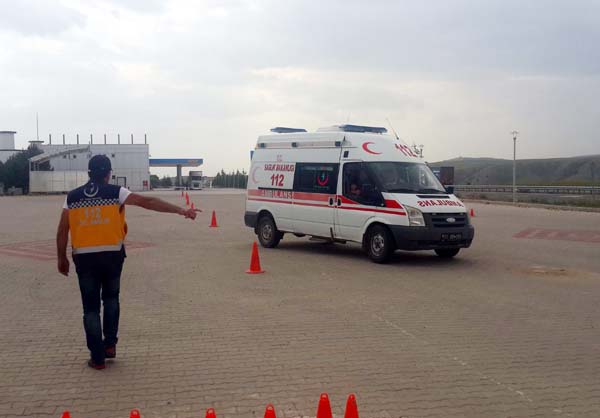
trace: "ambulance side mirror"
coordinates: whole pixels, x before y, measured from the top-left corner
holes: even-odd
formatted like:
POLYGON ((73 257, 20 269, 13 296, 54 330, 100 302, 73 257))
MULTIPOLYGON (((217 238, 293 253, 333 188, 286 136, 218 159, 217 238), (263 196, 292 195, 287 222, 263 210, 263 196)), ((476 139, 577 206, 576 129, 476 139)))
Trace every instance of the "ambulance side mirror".
POLYGON ((454 194, 454 186, 445 186, 445 189, 448 194, 454 194))

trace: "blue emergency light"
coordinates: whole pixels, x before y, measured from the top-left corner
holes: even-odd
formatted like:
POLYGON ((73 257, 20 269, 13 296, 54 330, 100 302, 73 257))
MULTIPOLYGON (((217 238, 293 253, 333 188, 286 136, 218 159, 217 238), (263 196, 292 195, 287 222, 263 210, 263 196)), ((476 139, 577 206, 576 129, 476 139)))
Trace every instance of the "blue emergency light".
POLYGON ((280 127, 276 127, 269 130, 272 132, 277 133, 290 133, 307 132, 306 129, 298 128, 280 127))
POLYGON ((387 133, 387 129, 383 127, 375 127, 356 125, 346 124, 344 125, 340 125, 339 127, 342 131, 346 132, 369 133, 375 133, 380 134, 387 133))

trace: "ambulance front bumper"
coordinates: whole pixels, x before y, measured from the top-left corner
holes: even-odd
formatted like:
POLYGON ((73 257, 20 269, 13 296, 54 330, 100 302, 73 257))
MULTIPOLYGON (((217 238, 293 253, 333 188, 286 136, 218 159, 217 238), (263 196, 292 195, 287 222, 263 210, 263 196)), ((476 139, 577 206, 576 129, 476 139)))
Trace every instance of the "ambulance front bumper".
POLYGON ((404 250, 428 250, 454 248, 468 248, 471 244, 474 237, 474 230, 473 226, 469 224, 459 228, 451 227, 431 227, 433 226, 419 227, 397 226, 389 225, 390 229, 394 237, 397 249, 404 250))

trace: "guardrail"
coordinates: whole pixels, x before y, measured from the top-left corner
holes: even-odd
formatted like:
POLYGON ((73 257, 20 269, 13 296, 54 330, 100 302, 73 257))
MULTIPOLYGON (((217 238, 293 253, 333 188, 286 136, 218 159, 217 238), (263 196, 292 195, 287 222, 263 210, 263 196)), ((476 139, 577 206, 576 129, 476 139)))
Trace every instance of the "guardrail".
MULTIPOLYGON (((538 186, 518 185, 516 188, 517 193, 557 194, 567 194, 590 195, 600 195, 600 186, 538 186)), ((513 189, 512 185, 454 185, 454 190, 458 192, 484 192, 507 193, 512 193, 513 189)))

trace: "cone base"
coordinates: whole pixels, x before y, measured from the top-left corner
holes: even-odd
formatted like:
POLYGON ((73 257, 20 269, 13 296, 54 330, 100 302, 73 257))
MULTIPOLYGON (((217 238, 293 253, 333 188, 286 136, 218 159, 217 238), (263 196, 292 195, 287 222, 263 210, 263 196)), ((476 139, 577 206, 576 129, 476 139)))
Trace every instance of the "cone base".
POLYGON ((249 274, 261 274, 266 272, 263 270, 257 271, 247 270, 246 273, 249 274))
POLYGON ((210 228, 218 228, 218 225, 209 225, 210 228))

